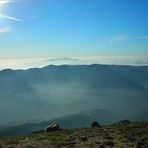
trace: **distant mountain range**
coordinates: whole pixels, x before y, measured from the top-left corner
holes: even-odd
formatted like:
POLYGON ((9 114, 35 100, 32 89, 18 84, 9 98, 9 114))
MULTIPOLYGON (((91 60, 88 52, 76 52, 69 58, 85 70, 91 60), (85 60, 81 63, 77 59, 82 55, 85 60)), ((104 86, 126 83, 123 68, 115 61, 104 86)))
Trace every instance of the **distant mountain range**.
POLYGON ((101 65, 95 64, 93 65, 64 65, 58 66, 50 65, 46 67, 23 70, 15 70, 7 69, 0 71, 0 123, 1 127, 13 126, 19 123, 29 122, 35 119, 40 119, 40 121, 50 121, 53 119, 60 119, 60 122, 64 121, 63 125, 71 127, 77 127, 82 125, 80 120, 87 119, 83 125, 87 125, 92 120, 100 120, 101 123, 106 124, 122 119, 129 118, 135 120, 148 120, 148 115, 147 117, 148 109, 148 66, 131 66, 109 65, 101 65), (76 123, 71 126, 70 122, 76 123), (75 122, 79 119, 80 122, 75 122), (66 116, 66 119, 62 118, 66 116), (65 120, 71 120, 69 122, 65 120))

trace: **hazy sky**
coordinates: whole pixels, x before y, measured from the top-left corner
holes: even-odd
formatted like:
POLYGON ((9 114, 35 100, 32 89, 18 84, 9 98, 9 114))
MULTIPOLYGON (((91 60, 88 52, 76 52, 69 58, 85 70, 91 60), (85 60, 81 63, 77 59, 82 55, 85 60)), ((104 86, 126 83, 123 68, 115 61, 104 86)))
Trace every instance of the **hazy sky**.
POLYGON ((110 57, 119 56, 148 56, 148 0, 41 0, 0 0, 0 58, 16 58, 26 57, 24 58, 33 57, 75 57, 112 56, 110 57))

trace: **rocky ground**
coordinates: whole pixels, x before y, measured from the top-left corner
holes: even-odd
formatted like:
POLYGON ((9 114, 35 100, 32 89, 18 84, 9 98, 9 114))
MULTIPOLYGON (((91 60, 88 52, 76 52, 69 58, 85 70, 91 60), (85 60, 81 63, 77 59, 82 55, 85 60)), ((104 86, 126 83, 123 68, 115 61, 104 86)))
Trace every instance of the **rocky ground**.
POLYGON ((42 131, 38 132, 28 135, 13 137, 1 137, 0 140, 0 148, 74 148, 72 147, 79 148, 148 148, 148 123, 144 122, 119 122, 119 123, 111 125, 98 127, 99 128, 92 128, 70 129, 63 129, 46 133, 42 131))

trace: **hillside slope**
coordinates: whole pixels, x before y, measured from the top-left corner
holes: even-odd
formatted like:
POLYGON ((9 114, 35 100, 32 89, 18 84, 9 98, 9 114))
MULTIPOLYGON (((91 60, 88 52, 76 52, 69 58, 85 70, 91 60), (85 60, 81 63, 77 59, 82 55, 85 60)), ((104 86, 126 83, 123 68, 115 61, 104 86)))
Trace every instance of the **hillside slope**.
POLYGON ((110 124, 116 121, 120 121, 118 120, 123 119, 121 114, 116 112, 115 110, 114 112, 111 110, 102 110, 97 109, 95 110, 81 112, 74 114, 69 115, 47 121, 39 122, 35 122, 17 125, 16 126, 12 126, 3 128, 0 128, 0 136, 13 136, 25 134, 30 134, 28 133, 34 132, 38 130, 43 129, 51 123, 58 123, 60 124, 62 128, 74 128, 89 127, 92 121, 94 121, 97 119, 98 123, 100 120, 100 124, 106 124, 110 123, 110 124))
MULTIPOLYGON (((25 70, 13 70, 7 69, 0 72, 0 119, 1 117, 0 125, 11 126, 18 123, 22 122, 31 121, 35 119, 39 119, 41 121, 50 120, 59 117, 67 115, 75 114, 83 111, 90 110, 98 109, 109 110, 115 110, 120 113, 125 117, 134 116, 143 112, 147 110, 148 98, 148 66, 129 66, 107 65, 99 65, 95 64, 93 65, 79 65, 71 66, 66 65, 56 66, 52 65, 45 67, 41 68, 37 68, 25 70)), ((137 118, 137 120, 141 120, 141 118, 137 118)))
POLYGON ((109 125, 104 126, 97 128, 92 128, 70 129, 64 129, 47 133, 40 131, 42 132, 38 132, 28 135, 21 136, 15 137, 10 137, 0 138, 0 146, 4 148, 25 148, 23 147, 34 148, 65 148, 73 147, 80 148, 111 148, 109 147, 116 148, 122 148, 126 147, 131 148, 147 148, 148 146, 148 123, 144 122, 129 122, 131 123, 123 122, 118 122, 120 123, 109 125))

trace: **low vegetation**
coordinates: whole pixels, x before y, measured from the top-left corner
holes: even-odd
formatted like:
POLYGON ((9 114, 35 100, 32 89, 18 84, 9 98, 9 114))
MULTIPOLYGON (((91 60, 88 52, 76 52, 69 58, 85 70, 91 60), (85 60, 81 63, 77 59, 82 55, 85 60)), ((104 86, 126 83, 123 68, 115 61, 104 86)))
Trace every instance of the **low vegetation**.
POLYGON ((121 122, 114 124, 110 125, 91 128, 71 129, 61 129, 56 131, 46 132, 42 131, 34 133, 28 135, 13 137, 1 137, 0 140, 0 148, 69 148, 73 147, 80 148, 112 148, 110 147, 117 148, 148 148, 148 123, 144 122, 121 122))

